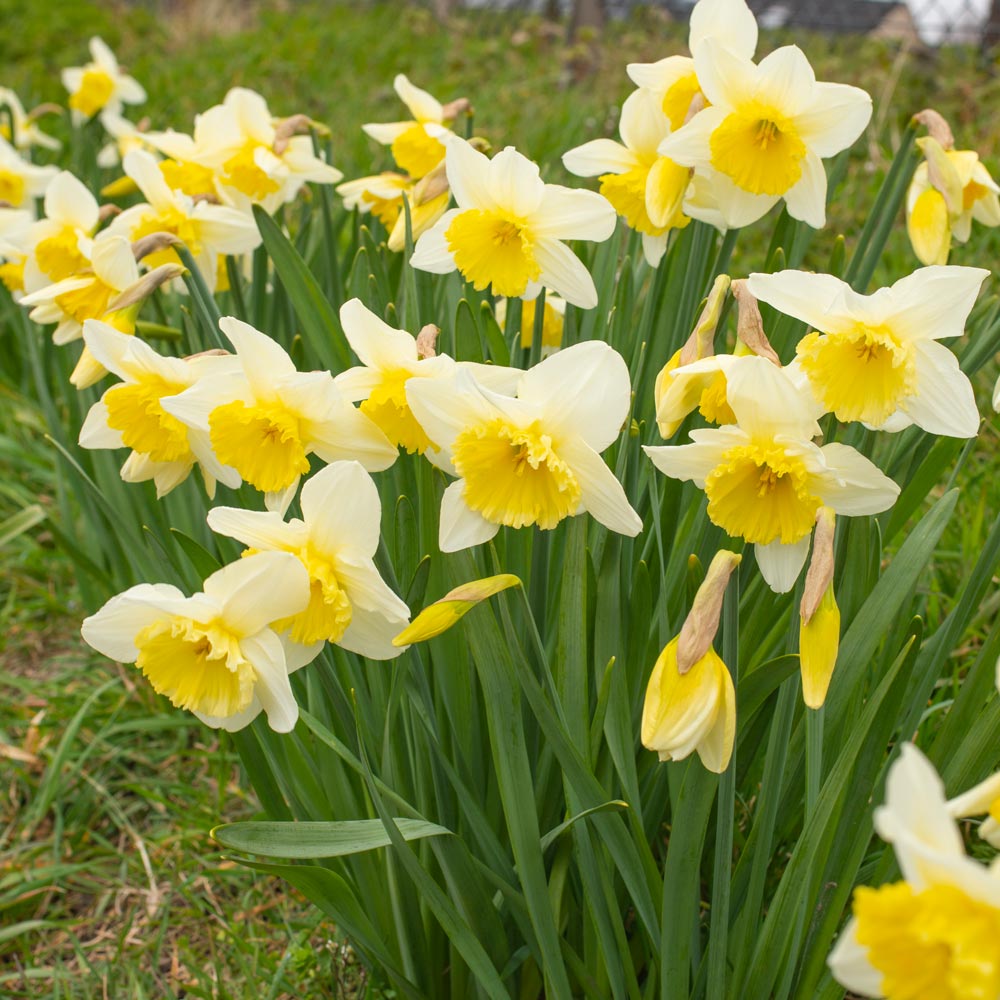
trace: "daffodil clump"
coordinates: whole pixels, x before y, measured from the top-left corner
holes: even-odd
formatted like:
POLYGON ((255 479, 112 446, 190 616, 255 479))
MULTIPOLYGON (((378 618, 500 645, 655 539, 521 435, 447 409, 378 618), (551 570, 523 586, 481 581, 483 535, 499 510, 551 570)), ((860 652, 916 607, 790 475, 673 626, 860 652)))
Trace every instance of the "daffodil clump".
POLYGON ((339 135, 246 87, 223 88, 185 133, 127 117, 146 94, 99 38, 86 65, 63 71, 77 172, 61 169, 60 147, 11 91, 0 90, 0 276, 15 368, 37 391, 66 475, 58 535, 78 565, 87 645, 137 670, 171 705, 230 735, 270 820, 215 830, 226 849, 286 863, 248 862, 283 876, 338 923, 379 982, 399 997, 691 998, 872 996, 896 1000, 1000 1000, 1000 890, 984 844, 965 847, 971 821, 986 845, 1000 845, 995 663, 1000 635, 986 614, 1000 558, 1000 529, 977 511, 964 528, 978 562, 955 582, 953 552, 933 562, 981 425, 976 376, 1000 347, 1000 321, 987 270, 958 255, 973 226, 1000 223, 997 184, 933 111, 916 115, 849 261, 809 249, 829 204, 827 165, 868 128, 873 102, 856 86, 819 80, 796 44, 759 54, 758 24, 744 0, 699 0, 691 14, 689 53, 631 66, 615 135, 580 135, 560 159, 577 184, 516 148, 516 136, 474 133, 469 99, 442 102, 398 73, 399 120, 363 124, 375 160, 345 181, 339 135), (920 265, 905 275, 876 272, 887 237, 901 212, 920 265), (735 243, 774 209, 767 259, 735 243))

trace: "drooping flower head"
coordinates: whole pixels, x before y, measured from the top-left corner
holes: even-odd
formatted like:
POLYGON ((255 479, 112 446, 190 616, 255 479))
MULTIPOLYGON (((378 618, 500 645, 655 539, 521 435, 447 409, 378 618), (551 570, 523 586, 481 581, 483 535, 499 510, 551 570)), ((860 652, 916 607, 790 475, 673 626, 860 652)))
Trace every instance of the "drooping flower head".
POLYGON ((441 510, 439 541, 441 551, 454 551, 493 539, 501 526, 553 528, 564 518, 587 512, 613 531, 632 536, 641 531, 642 521, 630 506, 620 483, 599 455, 618 437, 629 408, 630 388, 628 370, 621 356, 606 344, 592 340, 560 351, 523 374, 514 397, 501 395, 478 384, 467 369, 441 379, 411 379, 405 387, 409 405, 424 431, 441 451, 427 457, 458 479, 445 490, 441 510))
POLYGON ((943 784, 933 767, 913 744, 904 745, 899 759, 890 767, 885 805, 875 811, 875 827, 882 839, 892 844, 904 880, 872 888, 859 886, 853 897, 853 915, 828 960, 833 977, 854 994, 888 1000, 990 998, 1000 995, 1000 878, 995 865, 988 867, 966 856, 960 832, 945 803, 943 784))
POLYGON ((753 357, 727 371, 727 398, 736 423, 715 428, 693 430, 690 444, 675 446, 647 446, 643 448, 659 470, 672 478, 692 481, 708 495, 708 517, 732 537, 741 537, 754 545, 759 568, 771 588, 782 593, 792 588, 805 560, 816 515, 822 505, 844 515, 873 514, 890 507, 900 488, 854 449, 836 442, 819 447, 812 440, 820 432, 816 419, 821 412, 807 387, 765 358, 753 357))
POLYGON ((35 213, 35 199, 44 196, 48 186, 59 172, 56 166, 37 166, 24 159, 6 140, 0 138, 0 203, 5 203, 6 208, 21 209, 30 212, 33 218, 35 213))
POLYGON ((164 584, 140 584, 109 600, 98 612, 83 621, 82 638, 101 654, 122 663, 135 663, 158 693, 167 697, 175 707, 189 710, 209 726, 233 731, 245 727, 263 710, 272 729, 282 733, 293 729, 299 713, 289 681, 289 672, 309 662, 292 650, 288 650, 269 625, 274 618, 299 614, 309 601, 309 576, 299 560, 287 552, 264 552, 224 567, 205 580, 203 592, 187 597, 176 587, 164 584))
POLYGON ((936 341, 961 335, 988 270, 954 266, 934 266, 920 269, 871 295, 860 295, 837 277, 789 270, 771 274, 752 274, 747 284, 754 295, 780 311, 808 323, 812 330, 796 347, 797 361, 818 400, 841 421, 861 421, 875 429, 898 430, 912 423, 932 433, 960 437, 975 437, 980 422, 972 388, 952 352, 936 341))
POLYGON ((284 521, 278 512, 258 512, 222 507, 209 510, 208 523, 215 532, 238 539, 249 547, 248 552, 279 551, 292 553, 304 566, 309 576, 310 598, 305 608, 292 616, 276 616, 270 625, 295 644, 310 647, 313 655, 328 641, 372 659, 390 659, 403 651, 391 641, 410 621, 406 604, 385 584, 373 561, 380 535, 381 502, 374 481, 357 462, 334 462, 309 479, 300 494, 303 518, 284 521))
POLYGON ((411 265, 435 273, 448 273, 457 269, 478 291, 491 286, 496 295, 534 298, 543 285, 573 304, 587 309, 597 305, 597 292, 587 268, 562 241, 573 239, 604 241, 613 234, 616 213, 608 201, 597 193, 542 183, 537 166, 511 147, 506 147, 491 160, 460 138, 452 138, 448 144, 446 164, 448 181, 458 207, 450 210, 418 241, 411 265))
POLYGON ((273 339, 234 317, 224 317, 219 326, 234 346, 241 370, 237 373, 202 378, 185 392, 162 400, 163 409, 202 434, 191 438, 192 446, 201 461, 203 442, 207 440, 218 464, 236 469, 242 479, 264 493, 268 510, 286 511, 302 477, 311 470, 310 455, 315 454, 325 462, 354 458, 370 471, 384 470, 396 460, 396 450, 377 426, 345 399, 328 371, 298 372, 288 354, 273 339))
POLYGON ((92 61, 84 66, 63 69, 61 76, 63 85, 70 94, 69 105, 78 120, 89 118, 106 109, 120 113, 123 104, 140 104, 146 101, 146 92, 134 78, 122 72, 113 52, 99 37, 92 37, 89 44, 92 61))
POLYGON ((0 117, 0 137, 7 141, 16 149, 23 152, 35 146, 51 150, 58 150, 61 145, 60 141, 44 132, 38 127, 37 120, 44 112, 59 111, 58 105, 45 105, 36 109, 30 113, 26 113, 22 103, 15 92, 8 88, 0 87, 0 111, 5 108, 10 116, 10 123, 0 117))
POLYGON ((692 171, 657 153, 660 143, 670 132, 671 124, 661 105, 663 101, 652 91, 641 89, 630 95, 623 104, 620 125, 621 144, 609 139, 592 140, 563 154, 563 163, 570 172, 580 176, 600 176, 600 191, 631 228, 642 234, 644 255, 650 266, 657 266, 665 251, 668 231, 685 227, 691 220, 682 212, 682 204, 692 171))

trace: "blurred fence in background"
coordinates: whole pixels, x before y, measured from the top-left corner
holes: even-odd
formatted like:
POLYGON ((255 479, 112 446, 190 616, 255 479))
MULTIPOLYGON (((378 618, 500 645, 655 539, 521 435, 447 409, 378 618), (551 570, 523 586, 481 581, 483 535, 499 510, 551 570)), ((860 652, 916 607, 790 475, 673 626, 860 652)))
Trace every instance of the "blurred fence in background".
MULTIPOLYGON (((747 0, 763 28, 798 28, 836 33, 872 34, 903 39, 929 46, 956 44, 992 47, 1000 40, 1000 0, 747 0)), ((663 10, 685 21, 693 3, 682 0, 430 0, 440 15, 462 7, 519 10, 553 17, 568 16, 573 24, 599 26, 607 19, 626 16, 634 8, 642 6, 663 10)))

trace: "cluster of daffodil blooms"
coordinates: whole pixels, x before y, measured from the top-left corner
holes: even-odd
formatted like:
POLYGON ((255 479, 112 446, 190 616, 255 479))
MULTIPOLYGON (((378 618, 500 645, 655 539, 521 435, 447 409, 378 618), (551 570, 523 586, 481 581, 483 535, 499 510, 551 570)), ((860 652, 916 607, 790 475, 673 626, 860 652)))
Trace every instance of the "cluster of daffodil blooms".
MULTIPOLYGON (((773 995, 771 975, 822 976, 800 939, 777 959, 726 953, 729 898, 737 772, 747 799, 767 802, 745 843, 766 857, 750 877, 735 869, 740 899, 762 905, 780 803, 797 797, 785 744, 806 750, 803 842, 819 866, 821 819, 847 798, 851 774, 917 729, 936 674, 916 667, 909 729, 878 729, 917 633, 883 677, 863 674, 880 641, 895 658, 899 629, 877 609, 909 607, 878 588, 880 515, 904 497, 908 515, 937 481, 905 458, 950 455, 948 439, 974 439, 981 425, 972 384, 952 347, 968 332, 988 270, 946 262, 973 222, 1000 224, 999 189, 974 151, 956 151, 948 124, 928 110, 915 119, 927 132, 905 201, 908 232, 922 267, 867 295, 858 274, 805 271, 799 256, 776 271, 726 275, 734 234, 783 203, 781 226, 825 226, 828 160, 848 149, 870 123, 872 100, 858 87, 818 81, 803 51, 788 44, 755 61, 759 28, 744 0, 699 0, 692 11, 688 54, 630 66, 617 140, 597 137, 564 153, 562 165, 600 190, 549 183, 532 159, 473 134, 469 100, 442 103, 399 73, 393 86, 411 118, 362 126, 395 167, 345 182, 324 148, 325 129, 303 114, 277 118, 259 93, 239 86, 195 118, 190 135, 125 117, 146 95, 98 38, 89 65, 63 71, 71 122, 106 136, 94 166, 117 176, 96 193, 72 172, 32 163, 33 149, 59 149, 10 91, 0 91, 0 276, 18 306, 60 346, 82 341, 70 378, 82 409, 77 443, 89 453, 114 452, 136 501, 139 530, 161 522, 185 539, 173 583, 133 582, 83 621, 83 639, 108 658, 136 665, 159 695, 237 740, 267 805, 277 817, 378 824, 365 849, 391 845, 447 936, 455 979, 420 983, 412 941, 394 955, 345 882, 308 885, 403 996, 506 995, 510 976, 523 996, 645 996, 659 981, 662 997, 707 995, 773 995), (390 783, 407 781, 413 755, 413 788, 448 802, 496 774, 499 790, 460 819, 443 804, 435 826, 390 783), (717 788, 718 810, 707 967, 689 952, 701 929, 699 861, 717 788), (462 847, 433 855, 454 896, 485 866, 484 886, 453 906, 406 840, 459 831, 462 847), (824 718, 853 754, 823 776, 824 718), (587 901, 580 935, 560 905, 578 887, 587 901), (395 762, 375 779, 364 747, 376 738, 395 762), (662 878, 655 853, 668 800, 672 824, 662 878), (499 620, 479 610, 465 633, 450 628, 498 594, 499 620), (354 221, 333 229, 331 191, 354 221), (857 738, 848 734, 850 710, 871 713, 857 738), (296 770, 322 744, 337 757, 296 770), (433 735, 426 760, 416 751, 424 728, 433 735), (194 515, 181 529, 168 519, 183 507, 194 515), (344 275, 335 261, 345 246, 354 255, 344 275), (528 740, 522 696, 538 723, 528 740), (286 758, 272 733, 297 741, 286 758), (580 954, 601 943, 594 969, 580 954)), ((1000 997, 1000 895, 993 870, 966 856, 956 819, 988 814, 981 836, 1000 845, 1000 785, 995 777, 947 803, 932 766, 909 744, 892 767, 874 827, 897 855, 904 881, 858 891, 829 968, 842 986, 872 998, 1000 997)), ((779 889, 756 947, 768 946, 813 906, 779 889)), ((864 832, 875 771, 857 804, 851 837, 864 832)), ((754 943, 754 914, 739 913, 731 937, 754 943)), ((387 920, 406 922, 393 874, 387 920)), ((857 875, 870 834, 846 875, 845 893, 857 875)), ((793 878, 807 863, 797 847, 787 867, 793 878)), ((929 556, 940 534, 913 535, 929 556)))

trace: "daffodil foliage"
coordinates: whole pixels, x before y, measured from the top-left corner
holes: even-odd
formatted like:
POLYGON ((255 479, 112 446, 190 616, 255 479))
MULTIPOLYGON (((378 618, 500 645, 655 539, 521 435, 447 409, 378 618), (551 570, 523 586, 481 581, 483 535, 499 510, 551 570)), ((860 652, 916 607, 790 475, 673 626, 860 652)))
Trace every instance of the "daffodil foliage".
POLYGON ((615 136, 580 133, 562 161, 577 185, 553 183, 554 165, 533 163, 470 94, 442 101, 398 74, 399 120, 361 124, 373 143, 365 174, 345 180, 336 140, 302 108, 279 109, 248 88, 231 89, 180 133, 126 117, 145 92, 98 39, 87 64, 64 72, 72 148, 64 152, 8 91, 0 151, 0 267, 9 377, 42 406, 63 477, 52 532, 78 564, 85 642, 143 677, 173 710, 231 736, 268 821, 220 827, 219 845, 300 889, 347 937, 387 995, 410 998, 836 998, 854 994, 900 1000, 1000 998, 1000 875, 992 859, 1000 822, 995 578, 1000 529, 968 500, 968 459, 986 414, 975 388, 1000 344, 1000 310, 983 263, 959 256, 971 226, 1000 220, 990 171, 926 110, 904 129, 862 231, 845 233, 830 259, 812 241, 836 192, 827 166, 869 128, 871 98, 848 83, 819 81, 797 45, 766 49, 743 0, 700 0, 691 17, 690 54, 627 67, 637 90, 624 102, 615 136), (881 253, 905 206, 917 257, 910 272, 872 284, 881 253), (975 556, 940 593, 941 536, 959 515, 975 556))

